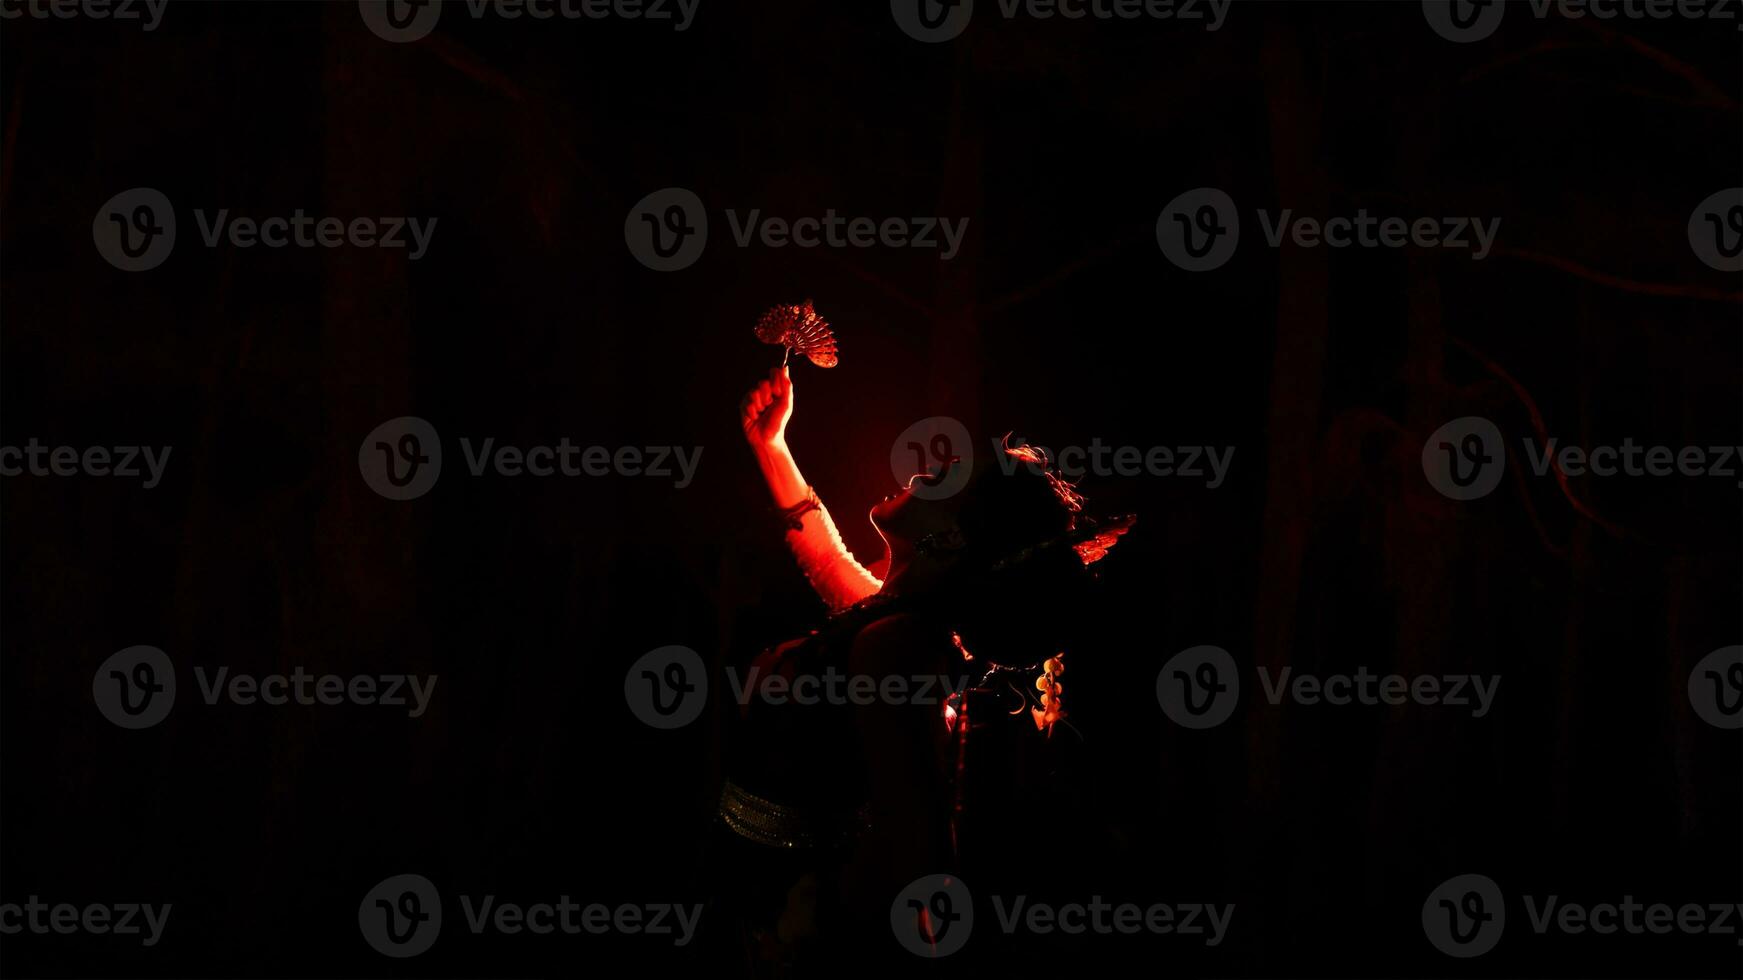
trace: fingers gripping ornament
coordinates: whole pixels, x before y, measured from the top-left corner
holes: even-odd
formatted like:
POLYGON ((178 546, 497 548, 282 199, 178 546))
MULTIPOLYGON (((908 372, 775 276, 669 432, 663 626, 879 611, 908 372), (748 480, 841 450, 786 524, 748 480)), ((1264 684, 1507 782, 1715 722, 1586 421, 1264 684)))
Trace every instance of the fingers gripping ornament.
POLYGON ((834 334, 828 322, 815 311, 811 300, 807 299, 803 304, 774 306, 764 313, 755 326, 756 337, 765 343, 784 346, 783 367, 793 352, 800 353, 818 367, 833 368, 839 363, 838 350, 834 334))

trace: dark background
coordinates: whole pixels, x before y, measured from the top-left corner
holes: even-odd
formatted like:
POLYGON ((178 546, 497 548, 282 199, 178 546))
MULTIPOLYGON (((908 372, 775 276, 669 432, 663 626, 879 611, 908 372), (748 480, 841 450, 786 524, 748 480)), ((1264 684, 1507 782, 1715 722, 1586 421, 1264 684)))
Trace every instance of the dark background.
POLYGON ((1237 902, 1232 935, 1214 950, 1177 937, 1005 939, 984 926, 953 966, 1125 969, 1204 976, 1736 976, 1743 952, 1722 936, 1535 936, 1517 907, 1495 952, 1456 962, 1427 944, 1418 919, 1427 891, 1454 874, 1487 873, 1507 891, 1583 902, 1743 900, 1740 739, 1695 717, 1684 687, 1695 660, 1740 638, 1739 497, 1732 479, 1535 477, 1516 452, 1534 417, 1565 443, 1738 444, 1740 282, 1699 262, 1684 230, 1694 205, 1743 175, 1743 38, 1731 24, 1509 18, 1490 40, 1454 46, 1428 30, 1418 3, 1238 3, 1220 32, 1174 22, 1007 21, 986 12, 956 42, 923 46, 897 30, 886 4, 705 3, 689 32, 630 21, 476 21, 450 12, 428 40, 393 46, 367 32, 353 3, 178 3, 155 33, 115 22, 12 20, 0 27, 4 123, 0 423, 5 444, 173 445, 165 482, 19 476, 4 480, 0 668, 0 900, 175 903, 164 942, 21 934, 0 941, 0 973, 50 976, 549 976, 596 969, 707 969, 701 954, 635 938, 470 936, 455 909, 434 952, 407 962, 381 958, 358 935, 356 903, 382 877, 417 871, 444 890, 516 901, 701 901, 702 832, 716 789, 716 726, 648 730, 624 706, 623 673, 646 650, 683 643, 720 662, 811 622, 816 612, 764 520, 765 496, 736 428, 736 399, 776 357, 748 331, 763 306, 813 296, 842 336, 839 369, 796 368, 795 453, 862 556, 877 542, 859 514, 890 489, 889 444, 908 423, 936 414, 1047 444, 1235 445, 1229 482, 1106 477, 1082 484, 1096 511, 1140 513, 1139 527, 1103 564, 1109 612, 1073 652, 1054 778, 987 822, 1026 842, 980 859, 972 888, 1051 901, 1237 902), (1272 670, 1501 674, 1499 704, 1482 720, 1449 708, 1268 707, 1251 687, 1232 721, 1206 733, 1178 729, 1157 709, 1155 673, 1173 652, 1207 642, 1272 670), (1264 246, 1253 209, 1502 218, 1498 254, 1264 246), (191 666, 242 672, 438 673, 431 712, 415 721, 392 709, 204 706, 191 666), (734 247, 725 212, 971 217, 965 252, 734 247), (431 252, 201 247, 193 208, 242 215, 439 216, 431 252), (470 477, 458 437, 502 443, 705 446, 698 479, 470 477), (1464 505, 1425 482, 1418 455, 1430 431, 1464 414, 1493 418, 1516 451, 1501 489, 1464 505), (1180 272, 1156 248, 1156 215, 1178 193, 1208 184, 1232 194, 1247 224, 1235 260, 1211 273, 1180 272), (116 271, 91 246, 91 217, 109 196, 154 186, 176 203, 181 239, 168 263, 145 274, 116 271), (135 643, 163 647, 181 671, 177 709, 155 729, 122 731, 90 703, 95 666, 135 643), (356 450, 370 429, 400 414, 431 420, 448 456, 441 483, 416 502, 386 501, 359 478, 356 450), (710 209, 709 251, 689 270, 649 272, 624 248, 624 216, 647 192, 689 187, 710 209))

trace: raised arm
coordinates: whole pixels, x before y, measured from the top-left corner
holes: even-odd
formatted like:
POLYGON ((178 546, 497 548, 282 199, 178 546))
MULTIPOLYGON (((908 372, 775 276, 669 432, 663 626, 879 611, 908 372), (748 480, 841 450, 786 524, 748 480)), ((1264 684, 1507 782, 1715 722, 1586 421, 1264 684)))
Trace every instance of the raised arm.
POLYGON ((834 523, 800 472, 785 439, 785 430, 793 411, 793 387, 785 366, 776 369, 746 395, 740 405, 742 427, 777 508, 794 516, 784 538, 813 588, 833 612, 841 610, 878 591, 883 583, 852 557, 845 546, 834 523), (816 507, 803 507, 808 500, 816 503, 816 507))

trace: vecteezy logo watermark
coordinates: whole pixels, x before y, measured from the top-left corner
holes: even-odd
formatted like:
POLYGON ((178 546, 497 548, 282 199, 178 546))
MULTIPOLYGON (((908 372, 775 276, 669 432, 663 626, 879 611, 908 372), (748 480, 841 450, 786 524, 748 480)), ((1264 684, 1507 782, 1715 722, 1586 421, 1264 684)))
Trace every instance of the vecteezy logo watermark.
POLYGON ((439 435, 430 423, 418 417, 404 416, 383 422, 364 437, 359 449, 359 469, 366 484, 377 493, 391 500, 414 500, 432 489, 441 473, 442 455, 439 435))
MULTIPOLYGON (((299 207, 290 217, 232 218, 228 208, 212 213, 200 208, 193 211, 203 245, 216 249, 222 241, 237 249, 257 248, 409 248, 408 259, 415 261, 426 255, 438 218, 362 217, 348 219, 309 216, 299 207)), ((176 212, 165 195, 153 188, 135 188, 116 195, 99 208, 93 222, 93 238, 98 254, 122 271, 146 271, 162 264, 170 255, 176 240, 176 212)))
POLYGON ((143 32, 151 32, 160 25, 168 0, 0 0, 0 20, 13 20, 28 17, 34 19, 72 19, 111 20, 119 22, 140 22, 143 32))
POLYGON ((134 272, 151 270, 165 261, 173 249, 176 237, 176 219, 173 207, 166 196, 153 188, 134 188, 117 194, 99 208, 93 220, 93 238, 97 251, 110 264, 124 271, 134 272))
POLYGON ((950 40, 961 34, 971 21, 975 0, 891 0, 890 6, 894 22, 910 37, 926 43, 936 43, 950 40))
MULTIPOLYGON (((461 436, 460 447, 468 472, 475 477, 583 477, 621 476, 672 479, 675 489, 686 489, 694 480, 704 447, 645 446, 635 447, 578 446, 566 437, 554 445, 498 446, 494 436, 477 441, 461 436)), ((440 440, 432 424, 420 418, 405 416, 386 421, 371 431, 359 446, 358 463, 363 479, 374 491, 391 500, 412 500, 432 490, 441 473, 443 457, 440 440)))
POLYGON ((96 935, 141 936, 141 946, 153 947, 161 938, 173 904, 103 903, 80 905, 68 903, 49 904, 32 894, 25 903, 8 902, 0 903, 0 935, 15 935, 26 932, 39 935, 96 935))
POLYGON ((1406 218, 1372 216, 1362 207, 1354 217, 1333 217, 1322 221, 1311 217, 1295 217, 1291 208, 1274 215, 1262 209, 1257 212, 1266 241, 1273 248, 1279 247, 1286 235, 1293 244, 1300 248, 1331 247, 1400 248, 1410 245, 1420 248, 1441 248, 1471 252, 1472 261, 1480 261, 1489 256, 1502 219, 1458 216, 1406 218))
POLYGON ((862 248, 877 247, 918 249, 940 251, 940 260, 949 261, 957 255, 970 221, 967 217, 958 218, 922 216, 875 219, 868 217, 842 217, 833 208, 825 210, 821 217, 805 216, 789 220, 777 217, 764 217, 760 209, 753 209, 742 216, 734 209, 727 209, 726 213, 736 244, 741 248, 750 246, 754 239, 767 248, 799 247, 862 248))
POLYGON ((221 699, 240 706, 259 704, 281 706, 293 703, 301 706, 353 704, 357 705, 407 708, 408 718, 420 718, 427 709, 439 675, 384 674, 343 676, 332 674, 310 674, 298 665, 290 674, 253 675, 244 673, 230 675, 230 667, 220 667, 210 676, 203 667, 195 666, 194 673, 205 703, 214 706, 221 699))
POLYGON ((1739 20, 1737 0, 1527 0, 1523 3, 1500 0, 1422 0, 1424 16, 1431 28, 1443 38, 1456 43, 1470 43, 1486 39, 1497 30, 1508 6, 1525 7, 1535 19, 1544 20, 1554 14, 1573 21, 1589 17, 1599 20, 1659 20, 1678 19, 1735 22, 1739 20))
POLYGON ((364 895, 358 910, 359 928, 366 942, 379 953, 394 958, 406 958, 426 952, 437 940, 442 924, 442 906, 440 893, 428 878, 415 874, 401 874, 386 878, 364 895))
POLYGON ((1695 254, 1707 265, 1722 272, 1743 272, 1743 186, 1719 191, 1711 195, 1695 208, 1688 225, 1689 238, 1695 254))
MULTIPOLYGON (((1531 930, 1541 936, 1553 931, 1569 935, 1623 933, 1637 936, 1678 934, 1687 935, 1738 936, 1743 930, 1743 903, 1644 903, 1625 893, 1619 901, 1588 903, 1567 901, 1557 894, 1539 895, 1520 895, 1531 930)), ((1494 881, 1482 875, 1469 874, 1453 877, 1431 892, 1423 907, 1422 922, 1429 941, 1448 956, 1470 959, 1490 951, 1500 942, 1506 923, 1505 897, 1494 881)), ((1743 937, 1735 942, 1743 947, 1743 937)))
POLYGON ((1442 37, 1455 43, 1471 43, 1490 37, 1498 27, 1505 12, 1503 0, 1422 0, 1423 14, 1430 27, 1442 37))
MULTIPOLYGON (((467 930, 476 936, 491 932, 504 935, 609 934, 657 937, 684 947, 694 939, 703 909, 701 904, 652 903, 580 904, 564 893, 556 901, 525 904, 503 902, 490 893, 479 897, 463 894, 457 897, 467 930)), ((421 874, 403 874, 387 878, 364 895, 358 914, 360 930, 366 942, 384 956, 406 958, 426 952, 436 942, 442 927, 442 896, 433 883, 421 874)))
MULTIPOLYGON (((691 26, 700 0, 448 0, 448 9, 460 9, 476 21, 491 16, 505 20, 564 21, 616 19, 671 23, 674 32, 683 32, 691 26)), ((443 0, 359 0, 360 15, 371 32, 392 43, 406 43, 422 39, 435 28, 443 9, 443 0)))
MULTIPOLYGON (((426 711, 439 676, 391 674, 345 676, 307 673, 300 665, 289 674, 233 674, 226 665, 211 673, 197 665, 193 670, 204 703, 211 707, 223 699, 240 706, 297 704, 301 706, 354 704, 367 706, 408 707, 409 718, 420 718, 426 711)), ((126 648, 110 656, 93 672, 92 695, 99 712, 119 727, 137 730, 154 726, 166 718, 176 700, 176 677, 173 663, 161 649, 145 645, 126 648)))
POLYGON ((1733 730, 1743 728, 1743 645, 1732 645, 1712 652, 1695 665, 1689 677, 1688 692, 1694 710, 1706 722, 1720 729, 1733 730))
POLYGON ((1430 486, 1453 500, 1471 500, 1485 496, 1498 486, 1505 468, 1505 449, 1500 430, 1486 418, 1467 416, 1449 422, 1439 428, 1426 440, 1421 456, 1423 470, 1430 486))
POLYGON ((655 729, 670 730, 686 726, 700 716, 707 701, 708 687, 708 671, 699 654, 682 645, 668 645, 648 652, 636 660, 626 673, 624 687, 626 703, 639 720, 655 729))
POLYGON ((687 189, 673 187, 656 191, 646 196, 631 209, 625 221, 625 241, 632 255, 645 266, 656 271, 676 271, 689 267, 699 258, 708 241, 708 220, 706 210, 698 196, 687 189))
POLYGON ((47 447, 33 437, 23 446, 0 446, 0 475, 10 477, 23 475, 68 477, 83 476, 137 479, 142 475, 139 464, 142 460, 145 466, 143 488, 148 490, 157 487, 161 481, 172 447, 129 446, 76 448, 68 446, 47 447))
MULTIPOLYGON (((766 672, 759 663, 743 671, 734 666, 725 667, 726 687, 735 703, 743 707, 753 702, 799 706, 942 705, 966 688, 968 677, 954 678, 947 674, 879 675, 851 673, 828 666, 820 672, 790 676, 766 672)), ((641 656, 625 674, 625 701, 641 722, 666 731, 688 725, 700 715, 711 685, 700 655, 686 646, 666 646, 641 656)))
POLYGON ((1430 893, 1423 905, 1421 919, 1425 933, 1430 943, 1447 955, 1459 958, 1479 956, 1493 948, 1499 941, 1505 926, 1505 904, 1500 890, 1494 881, 1480 874, 1465 874, 1448 879, 1430 893))
POLYGON ((930 875, 915 880, 899 892, 891 905, 890 920, 893 933, 899 944, 910 952, 923 957, 944 957, 959 951, 968 942, 974 926, 974 906, 971 893, 961 879, 947 875, 930 875))
MULTIPOLYGON (((1265 701, 1275 708, 1287 699, 1298 705, 1365 706, 1413 704, 1471 709, 1472 718, 1482 718, 1491 710, 1498 690, 1500 676, 1463 674, 1425 675, 1374 674, 1362 665, 1352 674, 1299 674, 1286 665, 1275 673, 1261 665, 1256 670, 1265 701)), ((1228 720, 1238 702, 1241 683, 1233 658, 1222 648, 1205 645, 1181 651, 1164 664, 1157 677, 1157 696, 1164 713, 1177 724, 1190 729, 1207 729, 1228 720)))
POLYGON ((970 480, 975 462, 970 436, 965 426, 957 419, 945 416, 933 416, 916 422, 904 429, 893 441, 890 454, 891 473, 915 498, 926 500, 946 499, 961 491, 970 480))
POLYGON ((1208 729, 1221 724, 1231 716, 1239 701, 1240 685, 1239 672, 1232 657, 1227 651, 1213 645, 1200 645, 1183 650, 1170 658, 1159 671, 1156 686, 1158 701, 1167 717, 1183 727, 1191 729, 1208 729))
MULTIPOLYGON (((1626 437, 1621 443, 1584 447, 1561 444, 1557 437, 1541 442, 1527 436, 1520 441, 1529 469, 1539 477, 1550 477, 1552 469, 1570 477, 1666 477, 1674 475, 1731 479, 1743 489, 1743 446, 1691 446, 1645 445, 1626 437)), ((1436 490, 1454 500, 1472 500, 1486 495, 1498 486, 1507 456, 1500 430, 1485 418, 1471 416, 1457 419, 1436 430, 1425 443, 1421 457, 1426 478, 1436 490)))
MULTIPOLYGON (((995 895, 991 897, 996 924, 1002 933, 1128 935, 1143 934, 1201 937, 1206 946, 1218 946, 1225 937, 1236 907, 1232 904, 1178 903, 1115 903, 1095 894, 1086 902, 1057 903, 1037 902, 1021 894, 1013 896, 995 895)), ((975 921, 973 897, 961 879, 946 875, 929 875, 916 880, 900 891, 891 907, 891 927, 898 942, 911 953, 928 958, 944 957, 962 949, 970 938, 975 921)))
MULTIPOLYGON (((1270 247, 1279 248, 1286 239, 1299 248, 1402 248, 1407 246, 1469 251, 1474 262, 1489 256, 1501 222, 1501 218, 1443 217, 1377 217, 1361 207, 1353 217, 1339 216, 1323 219, 1297 216, 1291 208, 1274 213, 1261 209, 1256 212, 1263 236, 1270 247)), ((1164 208, 1157 221, 1157 241, 1166 258, 1185 271, 1206 271, 1220 267, 1233 255, 1239 240, 1240 221, 1232 198, 1217 188, 1197 188, 1177 196, 1164 208)))
MULTIPOLYGON (((1223 25, 1232 0, 995 0, 997 14, 1007 20, 1023 17, 1038 20, 1172 20, 1184 23, 1202 22, 1206 31, 1216 31, 1223 25)), ((926 44, 952 40, 965 30, 974 14, 974 0, 891 0, 891 12, 896 24, 909 36, 926 44)))
POLYGON ((152 727, 166 718, 175 702, 176 682, 173 664, 163 650, 147 645, 124 648, 108 658, 94 672, 92 683, 93 700, 100 712, 113 723, 125 729, 140 729, 152 727))
POLYGON ((1220 189, 1206 187, 1188 191, 1174 198, 1163 210, 1158 219, 1156 230, 1158 243, 1165 256, 1175 265, 1187 271, 1206 271, 1220 267, 1233 255, 1239 240, 1239 215, 1232 199, 1220 189))
POLYGON ((360 15, 369 30, 377 36, 392 43, 407 43, 422 39, 434 29, 441 13, 441 0, 358 0, 360 15))
MULTIPOLYGON (((940 261, 949 261, 957 255, 969 224, 969 218, 903 217, 844 217, 831 208, 819 215, 794 218, 766 217, 759 208, 742 214, 733 208, 725 211, 735 245, 743 249, 758 245, 767 248, 907 248, 939 251, 940 261)), ((630 210, 625 222, 625 238, 629 251, 640 263, 656 271, 676 271, 689 267, 700 257, 708 239, 708 216, 699 196, 683 188, 666 188, 647 195, 630 210)))

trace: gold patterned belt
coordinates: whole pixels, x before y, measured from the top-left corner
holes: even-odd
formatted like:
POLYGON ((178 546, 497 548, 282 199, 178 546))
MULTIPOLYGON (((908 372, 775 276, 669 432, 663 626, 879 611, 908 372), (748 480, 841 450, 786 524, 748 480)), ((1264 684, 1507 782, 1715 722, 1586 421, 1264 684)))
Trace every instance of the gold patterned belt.
POLYGON ((735 833, 753 842, 767 846, 794 849, 834 847, 849 843, 867 826, 867 811, 864 807, 853 813, 825 817, 812 812, 801 811, 755 795, 728 781, 724 787, 718 810, 722 822, 735 833))

